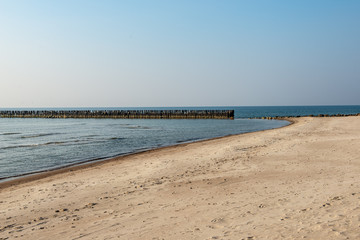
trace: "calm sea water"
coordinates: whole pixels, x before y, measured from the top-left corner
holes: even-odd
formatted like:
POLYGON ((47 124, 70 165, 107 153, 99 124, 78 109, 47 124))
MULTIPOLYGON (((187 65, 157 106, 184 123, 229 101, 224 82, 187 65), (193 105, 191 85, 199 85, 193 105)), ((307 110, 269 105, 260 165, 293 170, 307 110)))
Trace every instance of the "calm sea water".
MULTIPOLYGON (((281 127, 289 123, 285 121, 245 119, 252 117, 321 114, 347 114, 360 113, 360 106, 326 106, 322 107, 219 107, 185 108, 189 109, 235 109, 235 120, 203 120, 147 119, 12 119, 0 118, 0 180, 24 174, 47 170, 91 160, 101 159, 158 147, 229 135, 281 127)), ((150 108, 154 109, 181 109, 179 108, 150 108)))

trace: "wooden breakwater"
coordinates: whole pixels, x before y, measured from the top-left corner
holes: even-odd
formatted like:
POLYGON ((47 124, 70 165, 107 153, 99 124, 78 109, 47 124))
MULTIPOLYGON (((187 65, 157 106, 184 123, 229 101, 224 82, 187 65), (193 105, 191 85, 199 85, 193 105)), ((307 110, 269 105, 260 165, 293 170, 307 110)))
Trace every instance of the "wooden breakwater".
POLYGON ((234 110, 33 110, 35 111, 29 110, 27 111, 0 111, 0 118, 98 118, 141 119, 234 119, 234 110))
POLYGON ((360 116, 360 113, 356 113, 352 114, 327 114, 309 115, 299 115, 281 116, 273 116, 253 117, 250 119, 258 119, 277 120, 281 120, 289 118, 293 118, 308 117, 339 117, 356 116, 360 116))

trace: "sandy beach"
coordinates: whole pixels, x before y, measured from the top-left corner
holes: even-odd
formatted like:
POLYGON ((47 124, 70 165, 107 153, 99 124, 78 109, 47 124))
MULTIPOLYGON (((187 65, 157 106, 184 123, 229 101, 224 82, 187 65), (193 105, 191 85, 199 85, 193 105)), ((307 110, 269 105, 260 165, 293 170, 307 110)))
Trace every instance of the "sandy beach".
POLYGON ((98 163, 59 170, 0 184, 0 239, 208 239, 360 239, 360 116, 355 117, 307 118, 290 119, 295 123, 282 128, 221 138, 159 149, 98 163))

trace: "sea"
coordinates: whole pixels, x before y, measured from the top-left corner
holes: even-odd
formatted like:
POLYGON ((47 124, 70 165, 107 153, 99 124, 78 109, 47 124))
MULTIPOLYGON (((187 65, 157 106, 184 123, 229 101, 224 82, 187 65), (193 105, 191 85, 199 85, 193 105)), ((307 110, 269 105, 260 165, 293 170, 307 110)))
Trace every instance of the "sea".
MULTIPOLYGON (((251 118, 283 116, 299 116, 325 114, 333 115, 340 114, 353 114, 360 113, 360 106, 298 106, 230 107, 209 107, 143 108, 85 108, 92 110, 147 110, 151 109, 158 110, 174 110, 179 109, 198 110, 202 109, 207 110, 215 109, 220 110, 235 110, 235 119, 106 119, 44 119, 0 118, 0 181, 6 181, 18 177, 73 165, 82 164, 93 161, 101 161, 122 155, 134 153, 151 149, 225 136, 282 127, 288 125, 288 121, 276 120, 251 119, 251 118)), ((45 108, 27 109, 20 109, 0 108, 0 110, 50 110, 45 108)), ((51 110, 86 110, 83 108, 69 108, 55 109, 51 110)))

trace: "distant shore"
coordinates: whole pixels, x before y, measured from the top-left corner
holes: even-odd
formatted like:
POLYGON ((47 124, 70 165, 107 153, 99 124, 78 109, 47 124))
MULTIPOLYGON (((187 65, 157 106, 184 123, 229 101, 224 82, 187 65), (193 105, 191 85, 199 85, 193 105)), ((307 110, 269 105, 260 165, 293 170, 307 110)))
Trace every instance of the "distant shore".
POLYGON ((298 239, 305 237, 309 239, 355 239, 360 237, 358 231, 360 210, 357 205, 360 194, 360 158, 360 116, 319 118, 307 117, 289 119, 295 124, 277 129, 231 136, 162 148, 100 162, 58 170, 18 179, 0 184, 0 236, 6 238, 34 239, 59 238, 71 239, 83 237, 87 238, 162 239, 298 239))

